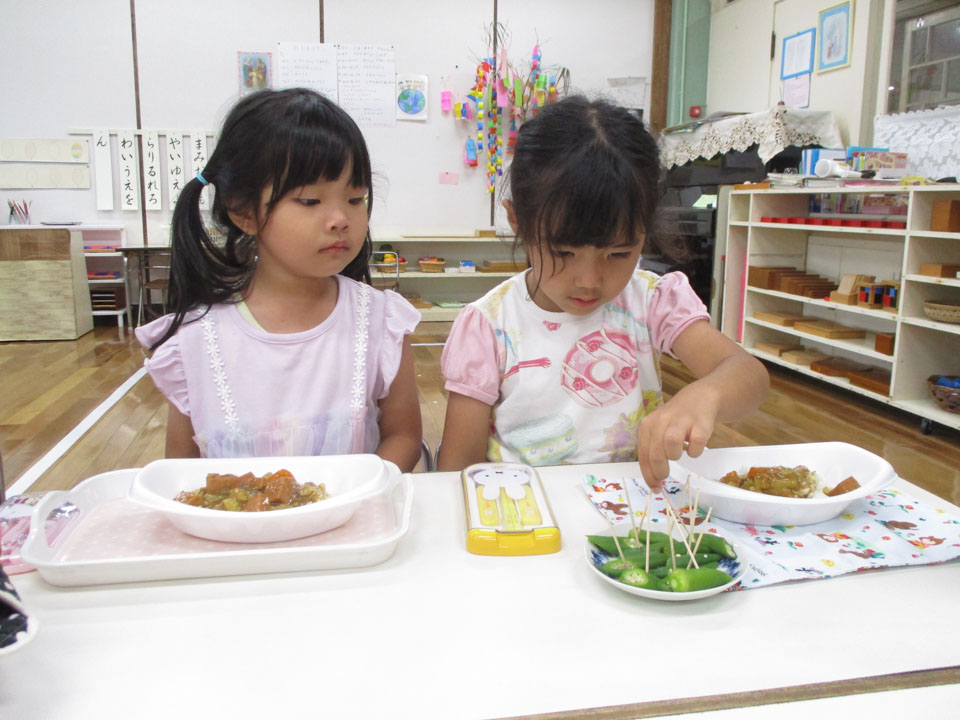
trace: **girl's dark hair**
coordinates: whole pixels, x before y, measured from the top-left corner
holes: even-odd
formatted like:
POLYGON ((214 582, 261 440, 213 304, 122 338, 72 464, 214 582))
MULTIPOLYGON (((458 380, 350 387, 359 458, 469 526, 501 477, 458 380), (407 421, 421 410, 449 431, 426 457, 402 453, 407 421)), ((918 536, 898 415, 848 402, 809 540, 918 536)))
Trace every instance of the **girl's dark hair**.
POLYGON ((511 197, 517 225, 517 244, 537 244, 547 248, 634 244, 653 233, 660 194, 661 172, 657 144, 638 118, 625 109, 604 100, 589 100, 582 96, 569 96, 544 108, 520 127, 509 172, 511 197))
MULTIPOLYGON (((185 184, 173 212, 171 235, 172 255, 168 304, 174 316, 170 328, 151 349, 171 338, 192 309, 231 301, 248 286, 255 268, 256 239, 246 234, 230 220, 230 213, 257 212, 265 186, 273 187, 267 206, 267 217, 280 199, 293 189, 319 181, 335 181, 349 165, 351 185, 368 191, 367 217, 374 207, 370 157, 362 133, 349 115, 335 103, 310 89, 260 90, 241 99, 228 114, 202 176, 215 190, 211 220, 221 238, 215 241, 202 219, 198 202, 204 186, 196 177, 185 184)), ((362 249, 340 274, 362 282, 370 282, 369 259, 373 251, 369 228, 362 249)))

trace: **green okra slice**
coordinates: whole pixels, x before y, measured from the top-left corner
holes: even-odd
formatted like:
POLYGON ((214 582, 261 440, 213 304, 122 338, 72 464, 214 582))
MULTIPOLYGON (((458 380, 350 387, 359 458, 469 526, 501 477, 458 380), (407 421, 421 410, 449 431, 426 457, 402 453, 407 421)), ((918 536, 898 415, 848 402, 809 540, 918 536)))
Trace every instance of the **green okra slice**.
POLYGON ((634 587, 649 589, 657 589, 658 578, 640 568, 634 568, 625 571, 620 574, 619 579, 621 582, 634 587))
POLYGON ((716 553, 724 557, 731 559, 736 559, 736 553, 732 545, 725 538, 715 535, 707 533, 693 536, 690 541, 692 547, 699 541, 698 553, 700 551, 716 553))
POLYGON ((727 583, 732 580, 731 576, 721 570, 709 568, 678 569, 668 574, 667 580, 673 592, 689 592, 713 588, 727 583))
POLYGON ((634 569, 638 566, 629 560, 624 560, 618 557, 605 563, 599 568, 601 572, 611 577, 618 578, 622 572, 632 569, 634 569))

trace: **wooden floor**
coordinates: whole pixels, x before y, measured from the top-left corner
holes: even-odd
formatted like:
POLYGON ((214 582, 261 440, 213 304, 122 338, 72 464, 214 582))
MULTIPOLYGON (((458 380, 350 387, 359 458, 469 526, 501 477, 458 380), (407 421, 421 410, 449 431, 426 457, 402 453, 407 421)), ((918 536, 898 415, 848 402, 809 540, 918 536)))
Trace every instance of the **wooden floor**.
MULTIPOLYGON (((7 488, 38 463, 102 403, 142 367, 144 354, 129 332, 121 340, 115 326, 99 326, 77 341, 14 343, 0 343, 0 451, 7 488)), ((771 390, 761 410, 734 426, 717 428, 710 447, 828 441, 853 443, 887 459, 902 477, 960 505, 960 432, 937 426, 930 436, 919 432, 919 418, 773 365, 771 390)), ((25 489, 31 491, 68 489, 89 476, 114 469, 140 466, 163 455, 165 403, 146 375, 25 489)), ((450 323, 423 323, 414 336, 416 368, 425 438, 433 449, 440 439, 446 403, 440 370, 440 354, 450 323)), ((664 364, 665 393, 672 394, 690 379, 683 367, 667 358, 664 364)))

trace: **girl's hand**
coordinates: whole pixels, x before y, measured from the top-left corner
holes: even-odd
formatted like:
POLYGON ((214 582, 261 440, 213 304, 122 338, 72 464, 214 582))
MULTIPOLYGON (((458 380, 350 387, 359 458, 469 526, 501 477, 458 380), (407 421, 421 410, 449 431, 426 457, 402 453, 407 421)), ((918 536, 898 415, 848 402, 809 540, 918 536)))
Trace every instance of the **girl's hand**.
POLYGON ((769 387, 769 376, 762 363, 705 321, 697 321, 686 327, 674 341, 671 351, 698 379, 681 390, 666 404, 641 420, 638 429, 638 458, 642 475, 651 489, 659 490, 669 473, 669 460, 678 460, 685 449, 690 457, 699 457, 709 440, 717 422, 736 422, 759 407, 769 387))
POLYGON ((642 419, 638 427, 638 460, 643 478, 652 490, 658 491, 669 474, 669 460, 679 460, 685 449, 690 457, 696 457, 701 454, 712 434, 718 411, 717 400, 708 393, 698 394, 695 383, 680 390, 668 403, 642 419))

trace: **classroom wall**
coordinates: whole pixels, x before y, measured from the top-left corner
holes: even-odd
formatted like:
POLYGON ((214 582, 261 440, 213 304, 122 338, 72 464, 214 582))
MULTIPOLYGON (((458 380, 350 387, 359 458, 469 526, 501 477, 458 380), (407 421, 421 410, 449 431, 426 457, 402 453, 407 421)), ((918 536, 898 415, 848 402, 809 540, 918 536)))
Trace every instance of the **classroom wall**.
MULTIPOLYGON (((251 0, 87 0, 81 4, 56 0, 3 0, 4 21, 0 26, 0 59, 8 69, 0 123, 0 138, 70 138, 69 129, 136 128, 131 3, 135 9, 141 128, 166 130, 215 129, 238 94, 237 51, 274 51, 277 41, 319 42, 321 26, 327 43, 389 44, 396 50, 396 72, 427 74, 430 81, 429 119, 425 123, 399 122, 395 128, 364 128, 376 172, 373 227, 384 231, 468 231, 490 225, 491 199, 486 190, 484 167, 468 168, 463 163, 463 141, 474 129, 470 123, 458 123, 440 112, 439 97, 444 78, 455 96, 469 90, 494 15, 494 0, 364 0, 273 0, 268 4, 251 0), (440 172, 456 172, 458 185, 440 184, 440 172)), ((498 0, 498 20, 509 31, 511 59, 526 59, 539 39, 545 68, 560 65, 570 68, 573 88, 595 95, 607 91, 606 77, 651 76, 653 0, 498 0)), ((87 190, 0 190, 0 197, 32 199, 34 220, 125 224, 129 243, 142 241, 141 212, 96 210, 95 188, 87 190)), ((152 244, 166 241, 170 213, 164 185, 163 210, 146 212, 148 239, 152 244)), ((649 92, 644 109, 649 115, 649 92)))
MULTIPOLYGON (((719 111, 755 112, 774 106, 781 98, 780 66, 783 38, 811 28, 818 28, 819 11, 838 5, 838 0, 736 0, 728 5, 725 0, 714 0, 711 22, 707 96, 707 113, 719 111), (776 33, 774 57, 770 57, 771 31, 776 33)), ((894 0, 856 0, 854 4, 852 55, 850 66, 822 73, 812 73, 809 109, 833 111, 846 145, 871 143, 879 79, 888 69, 880 63, 882 37, 893 28, 886 28, 884 18, 885 4, 894 0)))

